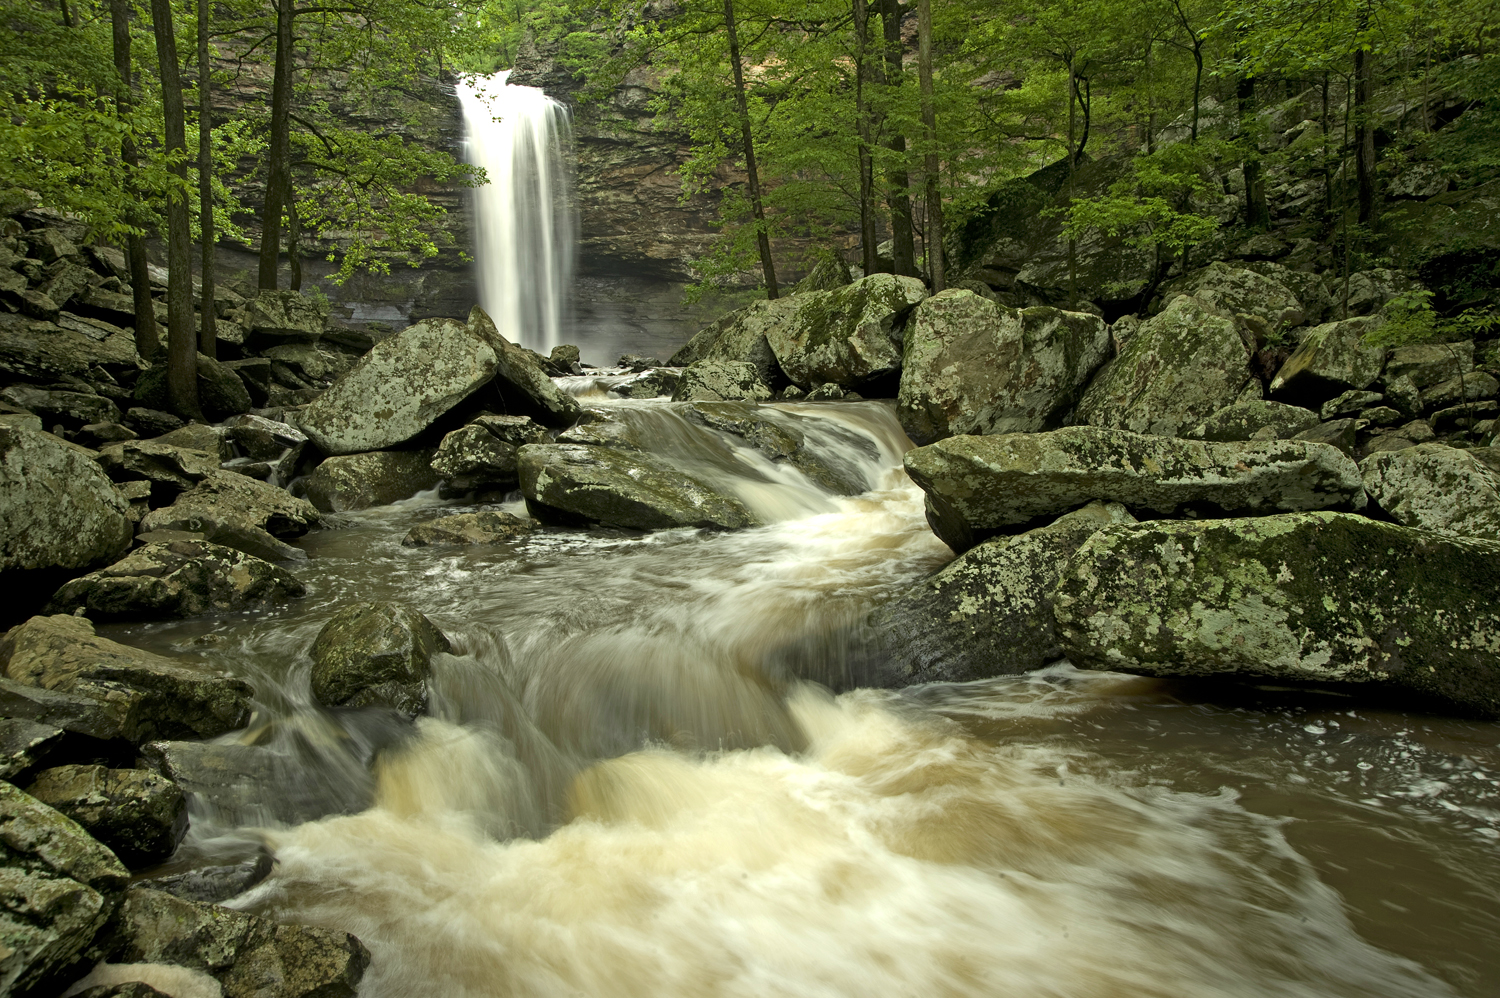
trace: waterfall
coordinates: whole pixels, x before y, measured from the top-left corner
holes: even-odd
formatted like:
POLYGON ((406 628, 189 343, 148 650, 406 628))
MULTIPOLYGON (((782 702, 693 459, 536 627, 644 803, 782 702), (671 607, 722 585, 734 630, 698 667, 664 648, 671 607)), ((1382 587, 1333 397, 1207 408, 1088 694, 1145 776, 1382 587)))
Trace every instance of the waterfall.
POLYGON ((507 85, 508 71, 457 86, 465 124, 466 159, 487 171, 489 183, 473 191, 473 213, 481 304, 508 339, 544 353, 561 343, 576 249, 576 231, 568 181, 572 137, 567 109, 537 88, 507 85))

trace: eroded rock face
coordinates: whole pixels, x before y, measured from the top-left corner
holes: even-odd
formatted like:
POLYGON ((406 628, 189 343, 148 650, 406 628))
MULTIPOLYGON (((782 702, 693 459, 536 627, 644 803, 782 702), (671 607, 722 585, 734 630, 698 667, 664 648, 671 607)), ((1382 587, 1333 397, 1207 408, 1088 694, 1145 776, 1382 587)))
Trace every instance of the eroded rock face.
POLYGON ((131 333, 121 330, 102 339, 62 325, 31 319, 23 315, 0 311, 0 373, 9 377, 44 381, 64 375, 82 375, 97 366, 130 370, 142 366, 131 333))
POLYGON ((805 389, 832 382, 848 389, 858 389, 871 381, 898 372, 902 359, 898 326, 916 304, 928 296, 924 285, 918 279, 878 273, 841 288, 787 298, 799 304, 788 320, 768 325, 764 334, 781 369, 793 383, 805 389))
POLYGON ((956 434, 1027 432, 1056 427, 1073 407, 1095 370, 1106 360, 1111 349, 1108 327, 1096 316, 1050 308, 1011 309, 964 290, 946 290, 918 304, 907 324, 897 409, 904 429, 919 445, 956 434))
POLYGON ((747 362, 703 360, 689 365, 682 373, 672 397, 674 401, 711 402, 738 401, 742 400, 761 401, 770 399, 773 393, 761 379, 754 365, 747 362))
POLYGON ((1428 443, 1370 454, 1360 465, 1366 490, 1374 503, 1403 525, 1444 534, 1500 541, 1500 448, 1492 447, 1463 450, 1436 443, 1428 443))
POLYGON ((119 495, 91 453, 47 433, 16 425, 0 425, 0 571, 58 568, 81 569, 114 559, 128 547, 131 533, 128 502, 119 495))
POLYGON ((598 523, 643 530, 689 527, 743 528, 756 522, 744 504, 646 453, 579 444, 552 444, 521 447, 518 463, 521 486, 530 513, 541 521, 565 524, 598 523))
POLYGON ((1289 441, 1210 443, 1075 426, 1047 433, 954 437, 906 453, 907 474, 928 493, 929 519, 939 537, 956 550, 965 550, 988 532, 1011 530, 1075 509, 1096 498, 1121 503, 1136 512, 1169 516, 1196 509, 1218 513, 1267 513, 1333 508, 1362 508, 1366 500, 1357 465, 1345 455, 1326 445, 1289 441))
POLYGON ((1219 442, 1252 440, 1289 439, 1317 425, 1319 421, 1319 414, 1303 408, 1266 400, 1255 399, 1235 403, 1216 412, 1201 424, 1184 434, 1187 438, 1219 442))
POLYGON ((1385 348, 1365 345, 1363 337, 1379 328, 1381 320, 1374 318, 1356 318, 1320 325, 1312 330, 1282 366, 1269 386, 1270 393, 1283 401, 1311 406, 1317 406, 1349 390, 1365 390, 1379 377, 1385 361, 1385 348))
POLYGON ((245 552, 202 540, 174 540, 162 543, 147 543, 108 567, 67 582, 48 603, 48 613, 71 613, 81 609, 95 620, 178 618, 206 613, 243 610, 306 594, 305 586, 287 571, 245 552))
POLYGON ((408 606, 390 602, 366 602, 343 608, 323 627, 313 645, 312 693, 326 707, 388 706, 412 717, 423 712, 426 705, 426 682, 433 653, 451 650, 449 640, 426 616, 408 606))
POLYGON ((976 546, 870 615, 883 650, 882 685, 903 686, 924 682, 961 682, 1033 670, 1063 655, 1053 619, 1052 594, 1074 551, 1091 535, 1108 524, 1135 522, 1122 505, 1094 502, 1043 527, 1015 536, 994 538, 976 546))
POLYGON ((307 498, 316 509, 325 512, 341 512, 369 508, 407 498, 437 485, 440 477, 431 468, 434 450, 415 450, 411 451, 381 451, 332 457, 322 462, 305 483, 307 498))
POLYGON ((1250 353, 1234 321, 1191 296, 1179 296, 1158 315, 1148 319, 1092 381, 1078 405, 1077 419, 1094 426, 1169 436, 1180 435, 1238 399, 1252 380, 1249 368, 1250 353))
POLYGON ((218 452, 179 447, 153 440, 133 440, 104 446, 99 452, 98 463, 110 477, 118 481, 143 479, 170 490, 185 491, 220 469, 218 452))
POLYGON ((128 866, 140 868, 169 858, 188 829, 186 796, 174 783, 155 773, 134 769, 111 769, 98 765, 69 765, 43 770, 27 789, 29 794, 73 820, 107 847, 128 866))
POLYGON ((493 544, 529 533, 535 529, 535 523, 498 510, 486 510, 478 512, 447 516, 413 527, 402 540, 403 546, 420 547, 439 545, 456 545, 469 546, 493 544))
POLYGON ((1310 512, 1243 519, 1153 522, 1104 528, 1082 545, 1053 600, 1055 616, 1066 655, 1080 666, 1163 676, 1241 675, 1319 682, 1388 684, 1490 716, 1500 716, 1500 671, 1494 663, 1500 644, 1500 609, 1493 598, 1500 585, 1500 544, 1452 538, 1338 512, 1310 512))

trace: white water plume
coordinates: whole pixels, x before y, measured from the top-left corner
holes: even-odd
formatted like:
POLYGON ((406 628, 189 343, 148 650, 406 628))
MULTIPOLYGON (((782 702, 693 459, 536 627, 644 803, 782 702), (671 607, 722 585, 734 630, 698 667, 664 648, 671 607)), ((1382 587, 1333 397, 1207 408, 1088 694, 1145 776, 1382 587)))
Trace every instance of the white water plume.
POLYGON ((466 159, 486 171, 489 182, 473 192, 473 218, 481 303, 506 338, 546 354, 561 341, 573 279, 576 231, 568 181, 572 139, 568 110, 536 88, 508 85, 509 71, 457 86, 465 123, 466 159))

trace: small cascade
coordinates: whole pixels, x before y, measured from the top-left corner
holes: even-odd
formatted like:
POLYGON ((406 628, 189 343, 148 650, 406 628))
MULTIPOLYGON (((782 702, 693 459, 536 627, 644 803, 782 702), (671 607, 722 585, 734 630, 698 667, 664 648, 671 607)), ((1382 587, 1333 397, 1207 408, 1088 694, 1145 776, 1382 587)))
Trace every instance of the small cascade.
POLYGON ((568 109, 536 88, 508 85, 509 71, 457 86, 464 117, 467 161, 485 169, 490 183, 474 190, 473 215, 481 303, 508 339, 544 353, 561 343, 573 278, 576 230, 568 180, 572 138, 568 109))

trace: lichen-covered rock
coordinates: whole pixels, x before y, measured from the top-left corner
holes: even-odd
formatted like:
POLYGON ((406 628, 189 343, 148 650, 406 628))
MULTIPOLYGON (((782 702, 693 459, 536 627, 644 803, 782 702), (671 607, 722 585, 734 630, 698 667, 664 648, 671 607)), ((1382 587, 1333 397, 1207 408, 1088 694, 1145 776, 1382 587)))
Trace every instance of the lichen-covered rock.
POLYGON ((387 449, 412 440, 448 411, 490 381, 497 373, 502 342, 490 325, 446 319, 429 319, 417 323, 378 343, 322 395, 296 415, 297 424, 326 455, 343 455, 387 449))
POLYGON ((687 367, 699 361, 748 363, 755 367, 759 380, 768 385, 780 381, 781 370, 767 338, 767 330, 793 321, 800 304, 800 296, 793 295, 773 300, 760 300, 727 315, 701 330, 668 360, 673 367, 687 367))
POLYGON ((326 316, 317 302, 296 291, 261 290, 246 306, 248 328, 252 335, 276 341, 287 340, 313 342, 321 338, 326 324, 326 316))
POLYGON ((449 433, 441 441, 431 465, 433 471, 447 481, 452 488, 466 490, 484 486, 513 486, 516 481, 516 447, 496 436, 483 424, 476 422, 449 433))
POLYGON ((521 415, 499 415, 488 412, 481 412, 470 418, 470 425, 482 426, 497 438, 518 448, 530 443, 549 442, 549 434, 545 427, 528 417, 521 415))
POLYGON ((0 715, 0 780, 15 782, 18 775, 48 764, 55 757, 61 758, 70 740, 63 729, 27 719, 0 715))
POLYGON ((98 463, 114 480, 145 479, 169 489, 185 491, 219 470, 219 458, 216 452, 179 447, 149 439, 128 441, 104 446, 99 452, 98 463))
POLYGON ((1423 444, 1373 453, 1359 464, 1369 499, 1402 525, 1446 534, 1500 541, 1500 447, 1459 449, 1436 443, 1423 444))
POLYGON ((1053 618, 1052 594, 1074 551, 1097 530, 1112 523, 1135 522, 1123 506, 1094 502, 1049 524, 1017 536, 998 537, 978 545, 872 613, 870 622, 883 650, 881 685, 902 686, 924 682, 959 682, 1030 671, 1062 656, 1053 618))
POLYGON ((315 508, 323 512, 340 512, 364 509, 405 499, 438 485, 439 477, 431 468, 434 450, 380 451, 331 457, 320 464, 304 483, 307 498, 315 508))
POLYGON ((65 583, 49 601, 47 612, 57 614, 82 611, 95 620, 161 619, 193 616, 209 612, 239 611, 306 594, 304 585, 284 569, 245 552, 202 540, 176 540, 144 544, 114 564, 65 583))
POLYGON ((1381 393, 1365 391, 1348 391, 1323 404, 1318 413, 1320 419, 1326 421, 1356 415, 1382 401, 1384 397, 1381 393))
POLYGON ((175 530, 202 534, 205 540, 240 550, 260 558, 278 560, 305 558, 305 553, 284 543, 276 538, 300 536, 319 522, 320 514, 312 504, 283 490, 232 472, 214 471, 192 488, 178 496, 172 505, 154 510, 141 520, 141 531, 175 530))
POLYGON ((1380 327, 1381 320, 1374 318, 1354 318, 1348 320, 1326 323, 1313 329, 1281 367, 1268 388, 1279 400, 1314 408, 1346 391, 1366 389, 1379 377, 1385 360, 1385 348, 1368 346, 1362 338, 1380 327))
POLYGON ((1316 425, 1320 419, 1318 414, 1304 408, 1266 400, 1255 399, 1235 403, 1216 412, 1201 424, 1183 435, 1188 438, 1218 442, 1278 439, 1288 439, 1316 425))
POLYGON ((430 673, 433 654, 450 650, 449 640, 425 615, 407 606, 389 602, 363 602, 343 608, 322 628, 313 645, 311 684, 314 697, 326 707, 354 707, 387 706, 413 717, 423 712, 426 705, 426 679, 430 673))
POLYGON ((133 741, 167 737, 211 738, 242 726, 249 716, 252 689, 247 683, 190 662, 169 659, 98 637, 88 619, 70 615, 36 616, 0 636, 0 666, 9 680, 50 691, 90 698, 100 703, 102 714, 111 720, 118 718, 122 735, 133 741))
POLYGON ((1301 302, 1291 289, 1272 277, 1215 260, 1208 266, 1192 273, 1171 286, 1170 293, 1191 295, 1203 302, 1229 315, 1242 313, 1264 317, 1277 330, 1288 329, 1302 324, 1306 317, 1301 302))
POLYGON ((1389 269, 1373 269, 1354 273, 1349 277, 1347 293, 1348 307, 1350 316, 1364 316, 1376 313, 1397 296, 1419 287, 1418 283, 1400 272, 1389 269))
POLYGON ((1500 381, 1485 372, 1472 372, 1434 385, 1421 392, 1421 408, 1424 413, 1431 414, 1456 405, 1495 398, 1500 392, 1500 381))
POLYGON ((1238 399, 1252 379, 1249 367, 1250 353, 1234 321, 1190 296, 1178 296, 1159 314, 1146 321, 1117 355, 1095 377, 1078 404, 1077 419, 1095 426, 1171 436, 1183 433, 1238 399))
POLYGON ((497 349, 496 384, 509 411, 521 411, 550 427, 568 427, 582 416, 582 408, 576 399, 559 389, 544 370, 534 354, 508 341, 496 328, 488 315, 476 305, 469 316, 469 326, 481 332, 497 349))
MULTIPOLYGON (((139 732, 137 726, 141 694, 123 686, 107 691, 97 686, 90 691, 100 696, 87 696, 80 693, 45 689, 0 677, 0 716, 16 721, 25 720, 43 728, 59 730, 69 736, 81 736, 83 743, 71 747, 97 749, 99 743, 118 739, 133 740, 139 732)), ((82 753, 74 750, 71 757, 76 758, 82 753)), ((28 767, 17 767, 17 772, 28 767)))
POLYGON ((130 541, 129 506, 88 451, 43 432, 21 426, 0 425, 0 572, 53 568, 82 569, 112 560, 126 549, 130 541))
POLYGON ((774 462, 784 462, 796 468, 817 485, 834 494, 859 495, 874 486, 865 476, 866 462, 876 457, 876 448, 871 440, 831 420, 799 417, 771 408, 738 403, 699 402, 686 409, 684 413, 689 420, 738 438, 774 462))
POLYGON ((253 404, 248 390, 235 370, 200 352, 197 356, 197 377, 200 403, 206 416, 210 419, 217 421, 248 412, 253 404))
POLYGON ((413 527, 402 540, 403 546, 416 547, 440 545, 460 545, 469 546, 493 544, 529 533, 535 529, 535 523, 498 510, 485 510, 478 512, 446 516, 413 527))
POLYGON ((920 445, 954 434, 1025 432, 1054 428, 1072 409, 1096 369, 1106 360, 1111 349, 1109 330, 1098 316, 1049 308, 1011 309, 964 290, 946 290, 917 304, 906 326, 897 413, 907 434, 920 445))
POLYGON ((61 423, 72 430, 93 423, 114 422, 122 417, 114 401, 97 395, 74 391, 46 390, 27 385, 13 385, 0 391, 0 400, 38 415, 48 427, 61 423))
POLYGON ((70 818, 105 845, 127 866, 140 868, 169 858, 189 827, 186 799, 180 788, 159 774, 137 769, 109 769, 100 765, 66 765, 40 771, 26 792, 70 818))
POLYGON ((49 322, 38 321, 0 309, 0 371, 8 380, 17 378, 45 381, 66 375, 83 375, 95 366, 125 370, 138 369, 142 363, 136 351, 132 334, 123 330, 101 341, 81 332, 49 322))
POLYGON ((1295 440, 1331 446, 1352 457, 1355 453, 1356 447, 1358 421, 1348 417, 1319 423, 1294 435, 1295 440))
POLYGON ((645 530, 679 527, 711 527, 734 529, 755 525, 755 519, 742 503, 648 454, 580 444, 546 444, 521 447, 518 460, 521 488, 531 515, 541 521, 570 525, 596 523, 645 530))
POLYGON ((236 862, 197 866, 187 871, 136 881, 135 886, 161 891, 183 899, 208 903, 222 903, 240 894, 264 880, 274 867, 271 855, 264 850, 250 858, 236 862))
MULTIPOLYGON (((1303 314, 1303 322, 1320 324, 1335 301, 1324 279, 1316 273, 1294 270, 1274 261, 1240 261, 1237 266, 1269 278, 1294 294, 1303 314)), ((1254 309, 1249 309, 1250 314, 1263 314, 1254 309)))
POLYGON ((798 295, 786 300, 797 303, 796 310, 789 320, 768 325, 764 335, 781 369, 793 383, 805 389, 830 382, 856 390, 872 380, 897 373, 901 365, 901 345, 896 325, 928 294, 920 279, 877 273, 835 290, 798 295))
POLYGON ((0 782, 0 894, 6 900, 0 912, 0 993, 39 998, 60 993, 73 977, 79 976, 88 965, 82 961, 98 957, 89 948, 114 911, 130 873, 109 850, 71 820, 9 784, 0 782))
POLYGON ((1472 340, 1448 343, 1424 343, 1397 347, 1391 350, 1384 372, 1385 379, 1407 377, 1419 390, 1461 376, 1474 370, 1475 348, 1472 340))
POLYGON ((704 360, 690 364, 682 373, 672 397, 674 401, 699 401, 714 402, 743 400, 760 401, 771 399, 773 393, 761 379, 755 367, 748 362, 704 360))
POLYGON ((652 369, 639 374, 627 381, 619 383, 610 389, 611 393, 624 398, 643 399, 669 397, 675 392, 680 380, 680 373, 665 369, 652 369))
POLYGON ((1244 519, 1154 522, 1104 528, 1077 552, 1054 597, 1055 617, 1067 656, 1079 666, 1165 676, 1236 675, 1330 683, 1382 683, 1490 716, 1500 716, 1500 612, 1493 595, 1500 590, 1500 544, 1447 537, 1344 513, 1313 512, 1244 519))
POLYGON ((1358 465, 1332 447, 1292 441, 1204 442, 1074 426, 1046 433, 953 437, 905 454, 907 474, 928 494, 929 519, 941 539, 962 551, 987 534, 1041 522, 1097 499, 1122 503, 1133 511, 1167 516, 1198 510, 1219 514, 1284 512, 1333 508, 1362 508, 1365 501, 1358 465))

